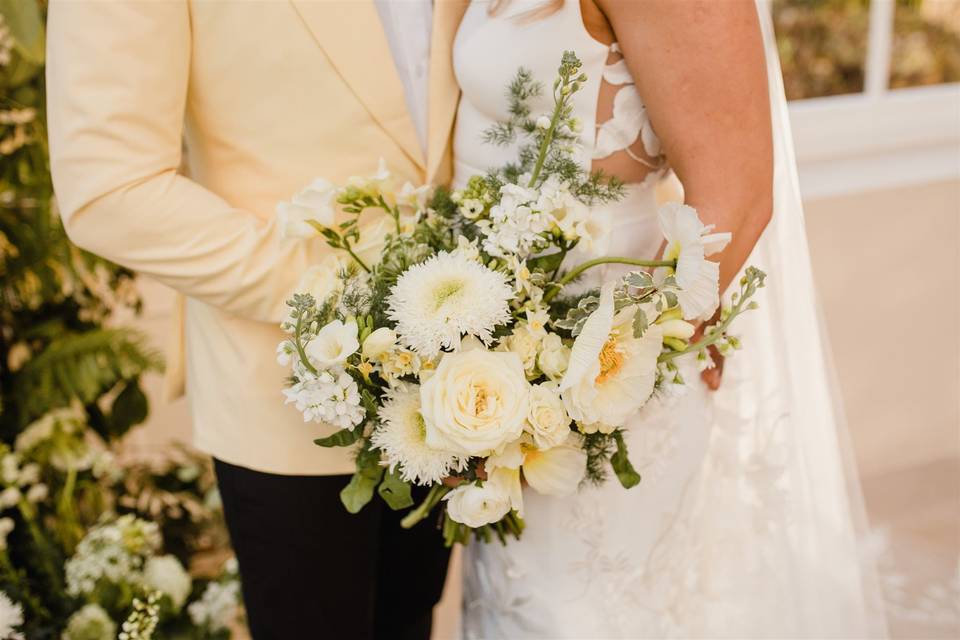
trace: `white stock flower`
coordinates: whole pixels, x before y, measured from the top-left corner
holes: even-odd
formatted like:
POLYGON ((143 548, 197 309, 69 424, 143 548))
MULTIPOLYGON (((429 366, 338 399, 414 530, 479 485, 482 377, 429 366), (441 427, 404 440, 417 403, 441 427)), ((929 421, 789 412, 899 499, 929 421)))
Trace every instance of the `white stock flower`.
POLYGON ((531 449, 526 452, 522 468, 524 478, 532 489, 543 495, 563 497, 575 493, 586 473, 587 455, 580 445, 579 439, 568 430, 563 442, 546 450, 531 449))
POLYGON ((531 434, 538 449, 545 450, 559 445, 565 442, 570 434, 570 419, 565 409, 555 383, 543 383, 531 387, 529 405, 525 430, 531 434))
POLYGON ((444 355, 435 373, 421 387, 421 410, 425 423, 427 444, 432 447, 472 456, 488 455, 519 436, 526 420, 529 392, 529 386, 519 357, 509 352, 494 352, 479 348, 444 355))
POLYGON ((35 504, 43 501, 48 497, 49 491, 47 485, 42 483, 38 483, 31 486, 27 491, 25 496, 27 501, 35 504))
POLYGON ((176 610, 180 609, 186 601, 191 591, 192 581, 190 576, 176 557, 169 555, 150 557, 146 562, 143 573, 143 583, 148 587, 169 596, 176 610))
POLYGON ((12 532, 15 527, 15 521, 9 517, 2 517, 0 520, 0 550, 5 550, 7 547, 7 536, 12 532))
POLYGON ((513 295, 504 275, 488 268, 460 254, 442 252, 422 263, 411 267, 399 277, 387 300, 390 318, 397 323, 396 329, 403 343, 426 357, 434 357, 444 348, 458 348, 462 334, 477 336, 486 343, 491 340, 493 328, 509 319, 508 301, 513 295))
POLYGON ((466 525, 472 528, 476 528, 499 521, 512 510, 516 510, 521 516, 523 510, 521 484, 518 471, 514 469, 498 468, 488 474, 488 478, 479 486, 475 483, 461 485, 442 498, 447 502, 447 513, 452 520, 466 525))
POLYGON ((368 335, 363 343, 361 353, 364 358, 369 359, 376 359, 386 352, 393 349, 396 345, 397 340, 397 336, 394 330, 388 327, 380 327, 368 335))
POLYGON ((560 180, 555 176, 551 176, 540 186, 540 195, 535 208, 540 211, 551 216, 566 240, 571 241, 579 237, 579 227, 590 218, 591 210, 570 192, 568 184, 560 180))
POLYGON ((365 414, 357 384, 347 372, 340 372, 335 375, 328 371, 323 371, 317 376, 302 380, 283 391, 287 404, 293 403, 303 415, 305 422, 311 421, 329 424, 342 429, 350 429, 362 422, 365 414))
POLYGON ((312 364, 320 369, 324 369, 342 365, 346 362, 347 358, 359 349, 358 328, 355 320, 350 319, 346 323, 338 319, 327 324, 321 328, 315 337, 310 340, 304 348, 306 354, 312 364))
POLYGON ((0 591, 0 640, 6 640, 21 639, 24 637, 17 629, 24 621, 22 606, 14 601, 4 592, 0 591))
POLYGON ((413 385, 405 385, 391 391, 378 413, 381 424, 371 435, 371 444, 382 452, 383 459, 391 471, 399 467, 400 477, 405 481, 426 485, 438 483, 454 471, 463 471, 469 458, 452 452, 435 449, 427 445, 425 424, 420 411, 420 389, 413 385))
POLYGON ((559 335, 553 333, 549 333, 541 340, 540 347, 540 351, 537 358, 539 369, 552 380, 558 380, 562 378, 568 366, 571 350, 563 342, 559 335))
POLYGON ((560 391, 569 415, 580 423, 585 431, 599 430, 603 431, 623 425, 650 397, 656 380, 657 362, 662 346, 662 335, 657 325, 650 325, 640 339, 634 337, 632 327, 633 318, 637 308, 633 305, 614 315, 613 283, 603 286, 598 307, 586 321, 572 348, 569 366, 560 385, 560 391))
POLYGON ((719 263, 706 260, 706 256, 722 251, 730 240, 731 233, 710 233, 713 227, 703 225, 694 209, 684 204, 670 202, 661 206, 658 212, 660 226, 667 243, 663 257, 667 260, 678 260, 674 272, 678 288, 677 295, 684 319, 695 319, 711 315, 719 303, 719 263))
POLYGON ((498 257, 505 257, 512 254, 524 259, 540 248, 543 243, 543 234, 551 229, 554 222, 553 217, 534 209, 540 194, 536 190, 514 184, 507 184, 501 187, 501 201, 490 209, 489 220, 484 220, 480 226, 484 236, 483 247, 487 254, 498 257))
POLYGON ((117 636, 117 625, 100 605, 90 602, 74 613, 69 618, 61 640, 114 640, 117 636))
POLYGON ((282 236, 286 238, 310 238, 316 235, 317 231, 309 222, 314 222, 326 227, 332 226, 335 220, 334 201, 337 191, 336 187, 325 179, 317 178, 303 190, 294 195, 291 202, 279 202, 276 211, 282 236))

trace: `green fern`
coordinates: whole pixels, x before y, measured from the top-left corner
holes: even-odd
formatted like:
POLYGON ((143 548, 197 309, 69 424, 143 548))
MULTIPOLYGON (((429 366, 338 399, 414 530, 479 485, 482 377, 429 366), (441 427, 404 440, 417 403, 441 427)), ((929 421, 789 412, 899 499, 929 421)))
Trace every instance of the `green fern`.
POLYGON ((121 382, 137 378, 143 373, 163 369, 162 356, 148 344, 145 336, 134 330, 126 328, 97 328, 85 332, 66 335, 54 340, 41 352, 27 362, 16 377, 14 390, 23 419, 30 420, 56 407, 68 406, 75 398, 84 404, 92 403, 121 382))

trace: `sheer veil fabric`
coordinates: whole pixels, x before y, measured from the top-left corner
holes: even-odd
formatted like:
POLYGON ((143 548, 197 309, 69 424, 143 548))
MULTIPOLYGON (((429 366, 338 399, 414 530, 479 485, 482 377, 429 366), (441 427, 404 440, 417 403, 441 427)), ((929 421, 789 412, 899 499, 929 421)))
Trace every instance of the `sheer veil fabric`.
POLYGON ((700 630, 705 635, 756 637, 878 638, 887 636, 882 596, 872 556, 867 550, 865 511, 813 280, 788 112, 768 1, 757 0, 766 53, 774 140, 774 215, 748 262, 768 272, 767 285, 759 297, 761 308, 742 317, 738 329, 746 347, 728 360, 721 389, 713 395, 716 419, 694 510, 696 525, 689 553, 706 555, 697 564, 708 569, 703 578, 712 596, 703 601, 700 630))

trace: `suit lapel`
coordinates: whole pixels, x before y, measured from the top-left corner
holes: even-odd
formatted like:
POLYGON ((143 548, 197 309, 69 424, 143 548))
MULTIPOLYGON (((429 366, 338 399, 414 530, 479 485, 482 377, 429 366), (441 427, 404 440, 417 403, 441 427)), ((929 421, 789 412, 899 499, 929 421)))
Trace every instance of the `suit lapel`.
MULTIPOLYGON (((418 166, 425 168, 425 162, 415 129, 406 106, 403 86, 396 69, 377 9, 372 0, 340 0, 333 2, 318 0, 290 0, 303 21, 340 75, 377 122, 418 166)), ((438 6, 445 3, 437 0, 438 6)))
POLYGON ((434 179, 444 159, 454 120, 460 94, 453 67, 453 43, 461 20, 471 0, 434 0, 429 88, 427 176, 428 181, 434 179))

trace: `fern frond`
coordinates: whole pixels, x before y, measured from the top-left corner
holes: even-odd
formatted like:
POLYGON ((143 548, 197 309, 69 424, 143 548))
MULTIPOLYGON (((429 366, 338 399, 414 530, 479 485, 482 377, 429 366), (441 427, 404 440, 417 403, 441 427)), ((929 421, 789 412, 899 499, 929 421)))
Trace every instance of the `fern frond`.
POLYGON ((145 336, 140 332, 126 328, 99 328, 79 333, 67 334, 53 341, 40 353, 26 363, 15 379, 15 395, 22 419, 29 420, 39 416, 53 408, 67 406, 74 400, 87 404, 93 402, 120 382, 138 377, 145 372, 162 370, 163 362, 160 353, 148 344, 145 336))

